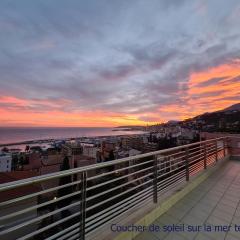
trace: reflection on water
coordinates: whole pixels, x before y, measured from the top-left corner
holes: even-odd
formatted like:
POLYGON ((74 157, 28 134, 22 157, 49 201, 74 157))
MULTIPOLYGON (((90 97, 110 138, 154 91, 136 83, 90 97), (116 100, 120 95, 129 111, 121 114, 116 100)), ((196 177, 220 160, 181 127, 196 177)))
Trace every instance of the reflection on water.
POLYGON ((112 132, 113 128, 0 128, 0 144, 8 143, 12 143, 25 141, 45 139, 56 139, 73 138, 84 137, 103 136, 124 135, 142 133, 141 131, 113 131, 112 132))

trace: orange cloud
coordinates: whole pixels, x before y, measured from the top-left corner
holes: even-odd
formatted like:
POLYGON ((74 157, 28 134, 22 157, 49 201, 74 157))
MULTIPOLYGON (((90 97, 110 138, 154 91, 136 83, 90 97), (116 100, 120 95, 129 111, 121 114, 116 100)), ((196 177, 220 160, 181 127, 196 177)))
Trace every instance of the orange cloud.
POLYGON ((195 73, 191 74, 188 85, 189 89, 187 92, 187 105, 192 107, 194 109, 199 109, 199 112, 202 113, 208 111, 214 111, 222 109, 228 106, 239 102, 240 88, 240 61, 236 60, 231 64, 227 64, 221 65, 217 67, 208 69, 207 71, 195 73), (210 82, 214 80, 216 82, 210 82))
POLYGON ((199 115, 203 113, 208 112, 220 110, 225 108, 240 101, 240 60, 235 60, 230 64, 226 64, 222 65, 199 72, 192 73, 189 77, 188 84, 188 90, 179 91, 181 101, 163 106, 158 109, 159 116, 166 116, 165 120, 169 119, 169 113, 173 120, 175 114, 175 119, 181 119, 181 120, 199 115))
POLYGON ((66 112, 59 110, 48 110, 47 106, 48 107, 59 107, 59 103, 60 104, 68 103, 68 101, 62 100, 53 102, 46 100, 26 100, 13 97, 9 96, 5 96, 0 98, 0 104, 4 106, 6 103, 5 107, 0 107, 0 118, 1 126, 46 126, 59 127, 63 126, 68 127, 75 127, 79 126, 86 127, 95 127, 102 126, 102 127, 123 125, 128 124, 126 125, 144 124, 144 122, 137 119, 137 117, 125 115, 120 115, 112 112, 96 111, 82 111, 66 112), (26 108, 35 104, 42 104, 46 107, 46 111, 33 111, 26 108), (21 107, 20 109, 16 108, 16 110, 13 106, 21 107))
POLYGON ((227 64, 221 65, 217 67, 213 68, 211 68, 203 72, 192 73, 189 80, 189 87, 193 87, 200 83, 205 82, 209 79, 219 77, 217 78, 223 77, 230 76, 232 77, 240 75, 240 60, 236 60, 231 63, 232 64, 227 64))
POLYGON ((181 119, 181 120, 207 112, 219 110, 236 103, 240 101, 240 61, 236 60, 229 64, 225 64, 199 72, 192 73, 189 77, 187 89, 179 90, 178 94, 181 101, 176 101, 175 103, 167 104, 156 109, 156 111, 146 112, 139 114, 119 114, 118 112, 101 110, 91 111, 77 110, 65 111, 64 108, 74 105, 72 101, 65 99, 25 99, 12 96, 0 96, 0 118, 1 126, 50 126, 59 127, 63 126, 67 127, 69 126, 96 127, 100 126, 104 127, 124 125, 144 125, 153 123, 162 122, 172 119, 181 119))

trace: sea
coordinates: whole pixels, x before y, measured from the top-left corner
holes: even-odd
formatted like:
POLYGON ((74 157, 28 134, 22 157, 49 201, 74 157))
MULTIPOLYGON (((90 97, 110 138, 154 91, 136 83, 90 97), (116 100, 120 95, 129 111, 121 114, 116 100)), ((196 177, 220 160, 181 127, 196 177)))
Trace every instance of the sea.
POLYGON ((65 127, 61 128, 57 127, 28 127, 30 128, 24 127, 0 127, 0 145, 2 144, 21 143, 19 142, 31 141, 44 140, 53 139, 60 140, 70 138, 90 137, 105 136, 123 135, 140 134, 144 132, 140 131, 132 131, 128 130, 128 131, 118 128, 91 127, 65 127))

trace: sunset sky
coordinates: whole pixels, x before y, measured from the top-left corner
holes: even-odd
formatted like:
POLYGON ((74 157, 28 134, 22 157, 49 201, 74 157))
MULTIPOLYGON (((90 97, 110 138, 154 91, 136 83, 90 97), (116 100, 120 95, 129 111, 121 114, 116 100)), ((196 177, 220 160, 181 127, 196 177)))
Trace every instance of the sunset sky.
POLYGON ((184 0, 86 0, 0 0, 0 126, 112 126, 155 123, 170 120, 180 120, 206 112, 215 111, 240 102, 240 0, 184 0))

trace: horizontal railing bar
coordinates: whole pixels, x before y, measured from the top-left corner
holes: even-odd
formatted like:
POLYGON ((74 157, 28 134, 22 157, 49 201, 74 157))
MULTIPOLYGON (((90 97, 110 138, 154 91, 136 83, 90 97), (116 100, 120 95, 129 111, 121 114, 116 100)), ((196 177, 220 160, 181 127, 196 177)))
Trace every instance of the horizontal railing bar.
POLYGON ((131 169, 137 167, 145 165, 149 163, 153 162, 153 159, 146 161, 145 162, 133 165, 122 168, 117 169, 112 171, 101 174, 91 177, 90 177, 86 180, 89 181, 97 179, 105 176, 110 175, 114 173, 122 171, 131 169))
POLYGON ((148 195, 148 196, 152 195, 153 191, 152 189, 147 189, 147 191, 144 191, 144 195, 141 191, 141 195, 140 193, 137 197, 131 199, 132 201, 129 200, 125 202, 126 203, 120 205, 115 208, 113 208, 110 210, 101 215, 97 215, 100 217, 91 218, 92 220, 87 221, 86 226, 90 226, 94 223, 100 219, 104 218, 113 212, 116 212, 116 210, 121 209, 125 206, 130 205, 128 204, 136 202, 138 199, 142 199, 142 197, 148 195), (111 210, 113 209, 114 211, 111 210))
MULTIPOLYGON (((69 230, 67 234, 62 236, 56 239, 59 240, 65 240, 65 239, 69 240, 69 234, 71 237, 72 234, 76 234, 73 236, 79 237, 80 234, 79 233, 80 230, 79 229, 80 226, 76 226, 77 228, 76 227, 73 231, 69 232, 69 230)), ((52 239, 48 237, 47 240, 48 240, 52 239)), ((72 225, 74 226, 76 225, 72 225)))
POLYGON ((205 143, 214 141, 224 139, 224 137, 220 137, 222 138, 217 138, 213 140, 207 140, 203 142, 199 142, 180 146, 168 149, 161 150, 143 154, 138 155, 125 158, 117 160, 113 160, 108 162, 99 163, 91 165, 85 167, 81 167, 72 169, 44 175, 34 177, 21 180, 15 181, 8 183, 0 184, 0 191, 4 191, 12 189, 17 187, 29 185, 27 184, 34 184, 45 181, 70 175, 83 172, 97 169, 130 161, 152 156, 157 155, 158 155, 172 151, 181 149, 197 145, 201 143, 205 143))
POLYGON ((97 198, 98 197, 105 195, 107 193, 111 192, 120 188, 124 186, 126 186, 130 184, 138 181, 148 177, 149 176, 153 175, 153 173, 149 173, 149 174, 143 176, 139 178, 129 181, 128 182, 117 186, 105 191, 95 195, 86 199, 88 201, 90 201, 97 198))
MULTIPOLYGON (((152 198, 148 199, 150 198, 148 198, 143 201, 142 202, 140 201, 136 206, 139 208, 144 205, 145 207, 145 204, 152 201, 152 198)), ((120 214, 112 219, 112 223, 114 220, 115 219, 119 217, 117 216, 121 216, 125 214, 125 212, 121 214, 120 214)), ((86 233, 86 237, 88 237, 91 231, 87 231, 86 233)))
POLYGON ((217 152, 216 149, 212 148, 213 149, 207 149, 206 153, 207 151, 207 155, 209 152, 210 154, 214 153, 215 154, 217 152))
POLYGON ((165 170, 172 167, 177 166, 180 164, 184 164, 179 167, 181 167, 185 164, 185 160, 182 161, 178 162, 177 162, 173 164, 171 164, 168 166, 164 168, 158 168, 158 172, 161 171, 165 170))
POLYGON ((200 150, 193 152, 189 153, 188 156, 190 159, 193 155, 194 156, 199 153, 201 153, 205 150, 204 149, 200 149, 200 150))
POLYGON ((176 175, 171 176, 164 181, 159 182, 158 186, 157 184, 158 188, 158 189, 163 186, 164 186, 173 180, 179 177, 181 177, 185 176, 185 173, 183 172, 181 172, 176 175))
POLYGON ((159 164, 158 165, 158 166, 165 165, 167 163, 175 162, 177 160, 184 158, 184 154, 183 156, 176 158, 171 159, 170 160, 167 155, 166 158, 168 158, 169 160, 159 164))
MULTIPOLYGON (((133 208, 139 206, 137 205, 142 205, 145 201, 152 200, 151 193, 149 193, 145 195, 142 199, 138 199, 138 201, 136 202, 132 202, 131 207, 128 207, 128 206, 119 211, 114 213, 114 216, 111 216, 111 217, 106 220, 108 221, 104 221, 104 219, 100 222, 104 222, 106 223, 110 221, 111 219, 111 221, 116 217, 120 215, 126 214, 127 212, 128 211, 133 208)), ((96 226, 100 224, 96 224, 97 223, 99 222, 96 222, 95 225, 91 223, 92 224, 88 226, 87 228, 88 232, 90 227, 90 230, 92 226, 96 226)))
POLYGON ((198 146, 197 146, 193 148, 188 148, 189 152, 189 153, 193 151, 192 150, 200 149, 205 145, 201 145, 199 142, 198 146))
MULTIPOLYGON (((175 165, 171 163, 176 161, 176 158, 174 161, 162 163, 162 164, 157 165, 157 170, 158 172, 161 171, 165 170, 169 168, 171 168, 169 167, 175 165), (162 168, 160 167, 165 166, 162 168), (168 166, 165 165, 168 164, 168 166)), ((179 162, 175 163, 175 164, 179 164, 180 163, 184 161, 179 162)))
POLYGON ((173 172, 173 174, 175 174, 174 172, 178 173, 176 172, 184 170, 186 169, 185 161, 180 161, 182 162, 179 162, 175 164, 169 166, 164 169, 158 171, 158 178, 160 177, 164 177, 165 175, 170 174, 173 172), (161 173, 162 172, 164 173, 161 173))
MULTIPOLYGON (((169 175, 170 176, 166 176, 166 178, 160 181, 158 181, 158 185, 162 183, 163 182, 167 181, 168 178, 169 180, 169 178, 182 172, 185 172, 185 168, 176 173, 171 175, 167 174, 163 174, 165 175, 169 175)), ((172 172, 173 172, 177 170, 173 170, 172 172)), ((169 173, 169 172, 168 171, 168 173, 169 173)))
MULTIPOLYGON (((166 175, 175 171, 184 167, 185 166, 181 166, 175 169, 170 171, 163 174, 160 174, 157 178, 157 179, 166 175)), ((157 171, 159 172, 165 170, 169 168, 170 168, 170 166, 165 169, 157 171)))
POLYGON ((113 217, 120 214, 120 213, 124 213, 128 211, 134 207, 135 207, 138 202, 142 202, 145 199, 149 198, 152 194, 151 192, 147 194, 142 196, 134 201, 130 202, 124 206, 125 207, 119 209, 119 211, 115 211, 111 212, 106 216, 104 218, 96 219, 95 219, 96 221, 95 222, 91 222, 91 224, 86 224, 87 228, 91 227, 95 228, 97 224, 98 225, 101 225, 103 223, 109 222, 110 219, 111 221, 113 217))
POLYGON ((113 208, 114 208, 120 204, 124 204, 126 202, 130 199, 135 198, 137 196, 141 195, 143 191, 143 193, 144 193, 149 190, 152 190, 152 186, 150 186, 141 191, 134 194, 126 199, 122 200, 119 202, 114 204, 106 209, 103 210, 91 216, 86 218, 87 221, 85 222, 91 221, 91 219, 95 219, 96 217, 100 215, 104 215, 104 212, 106 212, 112 209, 113 208))
POLYGON ((212 150, 206 151, 208 156, 215 154, 216 154, 216 152, 213 148, 212 150))
POLYGON ((112 179, 108 181, 98 184, 88 188, 87 191, 89 191, 95 189, 99 187, 101 187, 107 184, 115 182, 128 177, 131 176, 132 176, 138 173, 144 172, 144 171, 152 169, 154 167, 150 166, 152 167, 145 168, 141 170, 135 172, 122 176, 115 179, 112 179))
MULTIPOLYGON (((184 160, 177 162, 175 161, 179 159, 174 159, 176 160, 172 162, 174 162, 174 164, 170 164, 167 168, 166 166, 166 169, 170 167, 176 166, 177 165, 178 166, 180 164, 185 163, 185 160, 184 160)), ((180 166, 181 168, 184 164, 180 166)), ((162 169, 161 168, 161 170, 162 170, 162 169)))
POLYGON ((57 237, 59 237, 64 234, 70 231, 72 231, 70 230, 76 231, 72 229, 75 229, 76 227, 78 228, 77 231, 79 231, 80 223, 80 222, 77 223, 69 227, 64 229, 57 233, 47 238, 47 240, 53 240, 57 238, 58 239, 58 240, 62 239, 57 237))
POLYGON ((201 158, 194 160, 196 161, 191 162, 191 164, 189 164, 189 168, 191 168, 191 167, 196 165, 200 163, 204 164, 204 158, 201 157, 201 158))
POLYGON ((159 192, 158 190, 158 196, 162 196, 160 195, 162 194, 169 191, 169 190, 174 188, 178 185, 180 184, 178 183, 185 182, 185 179, 181 178, 180 178, 175 182, 173 182, 175 183, 166 188, 162 188, 159 192))
POLYGON ((75 235, 67 239, 68 240, 77 240, 79 238, 79 234, 78 234, 76 235, 75 235))
POLYGON ((163 155, 158 155, 156 156, 163 157, 173 157, 177 155, 183 154, 185 152, 182 148, 181 151, 171 154, 163 155))
POLYGON ((198 153, 203 153, 204 152, 204 148, 203 148, 199 149, 199 150, 188 154, 189 157, 193 155, 196 155, 198 153))
MULTIPOLYGON (((205 146, 208 147, 214 146, 216 144, 216 140, 213 141, 209 143, 206 143, 205 146)), ((203 144, 203 146, 204 146, 204 145, 203 144)))
POLYGON ((70 186, 78 184, 82 181, 80 180, 78 181, 72 182, 67 184, 55 187, 40 191, 39 192, 27 195, 13 199, 3 202, 0 203, 0 207, 14 203, 25 200, 29 198, 36 197, 36 196, 51 192, 64 188, 70 186))
MULTIPOLYGON (((79 227, 80 227, 79 225, 78 229, 72 230, 74 231, 69 232, 66 234, 58 238, 57 240, 65 240, 65 239, 69 240, 70 238, 68 237, 70 237, 74 234, 75 237, 77 235, 75 235, 77 232, 79 237, 79 230, 80 232, 79 227)), ((46 239, 49 240, 49 238, 46 239)))
POLYGON ((174 164, 168 164, 170 165, 163 167, 165 168, 158 168, 158 172, 161 171, 168 169, 174 166, 178 165, 182 163, 184 163, 183 165, 179 166, 180 168, 184 165, 185 165, 185 160, 183 160, 179 162, 175 162, 174 164))
POLYGON ((126 191, 122 193, 115 195, 115 196, 103 201, 100 203, 99 203, 87 208, 86 210, 88 211, 95 208, 100 206, 105 203, 110 201, 111 200, 115 199, 115 198, 123 195, 136 189, 142 186, 148 184, 146 183, 152 182, 152 178, 151 180, 149 180, 141 184, 126 191))
POLYGON ((171 181, 165 183, 165 184, 158 186, 158 192, 161 192, 162 190, 169 189, 169 187, 172 187, 173 183, 174 183, 181 179, 184 181, 185 181, 185 178, 181 177, 183 176, 180 176, 176 177, 177 178, 171 180, 171 181))
POLYGON ((204 156, 205 155, 201 156, 198 158, 190 162, 189 163, 190 166, 194 165, 196 162, 199 162, 204 160, 204 156))
POLYGON ((141 196, 128 203, 123 206, 119 207, 115 211, 111 212, 108 212, 108 214, 105 214, 103 218, 103 215, 96 219, 93 219, 96 221, 91 221, 91 222, 86 224, 86 230, 90 230, 88 229, 94 226, 99 225, 102 223, 104 223, 110 220, 115 216, 125 212, 125 213, 134 207, 140 202, 141 202, 145 199, 150 198, 152 199, 152 192, 149 192, 148 194, 141 196))
POLYGON ((74 203, 59 209, 55 210, 51 212, 35 218, 24 222, 15 226, 8 228, 7 229, 2 231, 1 233, 0 231, 0 236, 10 232, 12 232, 24 227, 25 227, 41 220, 48 217, 56 214, 62 211, 78 205, 79 205, 79 202, 75 203, 74 203))
POLYGON ((45 203, 38 204, 16 212, 14 212, 10 214, 0 217, 0 221, 1 221, 17 216, 21 214, 27 213, 27 212, 35 210, 42 207, 47 206, 54 203, 57 205, 57 201, 58 202, 62 200, 67 199, 74 196, 78 195, 82 192, 80 191, 76 191, 72 193, 64 196, 59 197, 55 199, 53 199, 49 201, 43 202, 45 203))
POLYGON ((207 152, 213 150, 214 150, 215 152, 216 148, 215 146, 210 146, 212 147, 206 148, 206 150, 207 152))
POLYGON ((174 179, 173 179, 169 182, 165 183, 165 184, 158 187, 157 191, 159 192, 165 189, 168 189, 169 187, 173 187, 171 186, 176 182, 181 179, 184 181, 185 181, 185 178, 181 177, 179 177, 174 179))
POLYGON ((72 218, 77 216, 81 214, 78 212, 74 214, 73 214, 62 219, 50 224, 47 226, 37 230, 24 236, 20 238, 17 239, 20 240, 25 240, 30 238, 34 236, 51 228, 52 227, 56 226, 71 219, 72 218))
MULTIPOLYGON (((146 199, 146 200, 142 202, 141 201, 135 206, 139 208, 146 205, 147 204, 152 202, 152 198, 148 199, 150 198, 146 199)), ((93 231, 94 232, 95 232, 99 230, 98 229, 95 231, 96 230, 91 231, 87 231, 86 234, 87 239, 93 231)), ((123 214, 119 214, 119 216, 117 216, 113 219, 111 220, 113 221, 119 217, 120 217, 126 213, 121 213, 123 214)))
POLYGON ((204 156, 205 158, 204 153, 202 156, 202 154, 195 157, 198 157, 190 160, 192 161, 189 161, 189 166, 193 165, 197 162, 202 161, 204 161, 204 156))

